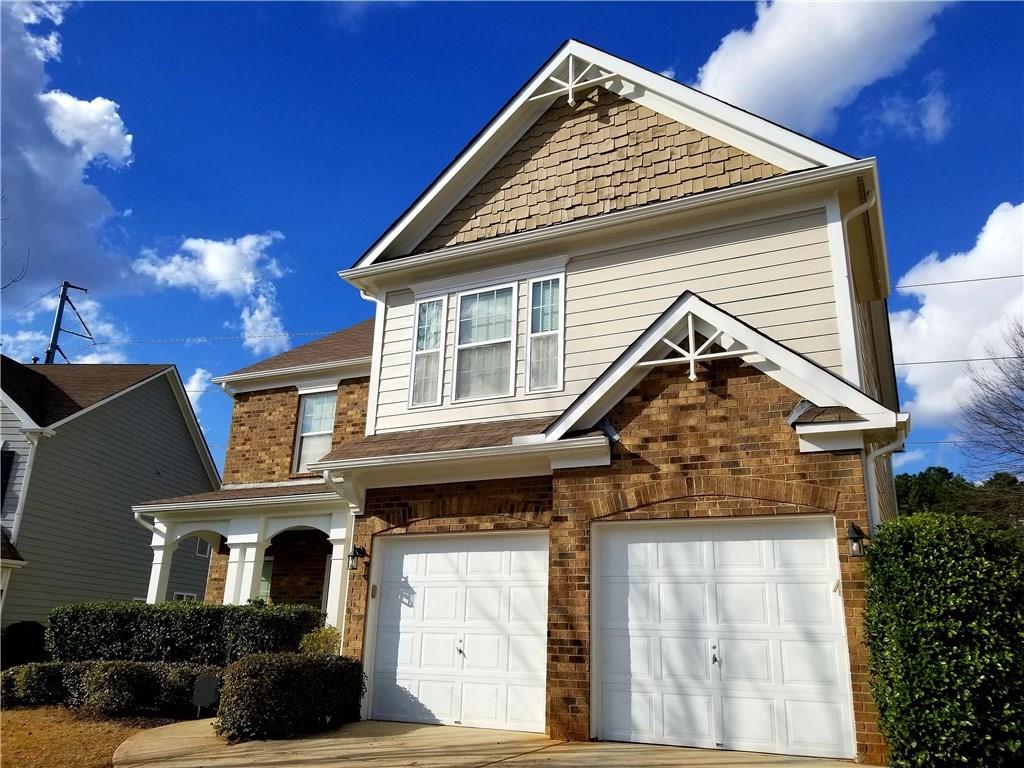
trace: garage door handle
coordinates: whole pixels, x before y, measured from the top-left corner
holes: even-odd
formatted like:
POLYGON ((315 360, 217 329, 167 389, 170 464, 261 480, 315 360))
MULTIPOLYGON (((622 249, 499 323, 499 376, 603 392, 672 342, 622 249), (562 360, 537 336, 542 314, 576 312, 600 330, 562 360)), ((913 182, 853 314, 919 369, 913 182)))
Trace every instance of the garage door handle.
POLYGON ((719 662, 719 660, 716 654, 713 654, 712 659, 712 663, 714 664, 719 662))

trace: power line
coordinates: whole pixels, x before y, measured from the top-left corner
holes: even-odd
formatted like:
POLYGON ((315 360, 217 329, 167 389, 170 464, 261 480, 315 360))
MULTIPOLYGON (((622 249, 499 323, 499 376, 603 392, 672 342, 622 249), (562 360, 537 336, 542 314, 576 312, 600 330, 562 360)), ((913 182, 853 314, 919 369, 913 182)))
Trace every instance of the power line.
POLYGON ((4 316, 2 319, 6 320, 45 298, 56 291, 59 290, 60 286, 56 286, 45 293, 4 316))
POLYGON ((941 281, 915 284, 897 284, 896 288, 899 290, 910 288, 915 288, 957 284, 973 282, 998 280, 1018 278, 1024 277, 1024 273, 999 276, 982 277, 956 280, 941 281))
POLYGON ((969 358, 958 359, 940 360, 913 361, 893 363, 896 366, 923 365, 953 363, 978 362, 988 361, 1024 359, 1022 356, 997 356, 993 357, 969 358))

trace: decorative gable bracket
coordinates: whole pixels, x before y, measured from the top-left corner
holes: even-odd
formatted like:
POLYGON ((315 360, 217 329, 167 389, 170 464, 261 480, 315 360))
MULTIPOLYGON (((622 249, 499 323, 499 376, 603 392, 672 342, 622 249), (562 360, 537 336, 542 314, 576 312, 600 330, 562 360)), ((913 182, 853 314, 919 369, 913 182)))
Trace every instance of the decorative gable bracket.
MULTIPOLYGON (((696 381, 697 377, 696 366, 698 362, 721 359, 742 357, 756 351, 737 344, 736 340, 721 329, 715 327, 698 348, 693 313, 688 313, 685 319, 687 348, 683 348, 666 336, 660 340, 680 356, 649 360, 637 363, 637 367, 652 367, 676 364, 689 364, 689 381, 696 381), (707 351, 716 346, 722 351, 707 351)), ((702 321, 705 327, 709 325, 706 321, 702 321)))
POLYGON ((564 94, 568 95, 568 103, 571 107, 576 105, 575 92, 593 85, 604 84, 613 79, 622 79, 622 76, 608 69, 571 54, 567 58, 567 72, 563 75, 565 79, 552 73, 543 85, 555 85, 553 89, 532 96, 528 101, 534 101, 546 99, 564 94))

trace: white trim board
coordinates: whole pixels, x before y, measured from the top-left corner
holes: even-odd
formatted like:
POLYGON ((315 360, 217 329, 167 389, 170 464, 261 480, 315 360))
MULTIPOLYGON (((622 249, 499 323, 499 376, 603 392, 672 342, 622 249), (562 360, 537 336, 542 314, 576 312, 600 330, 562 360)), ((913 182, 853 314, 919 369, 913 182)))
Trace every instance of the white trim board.
POLYGON ((816 166, 834 166, 850 162, 853 158, 790 130, 586 44, 571 39, 564 43, 455 160, 357 262, 356 267, 369 266, 382 257, 401 254, 416 246, 494 164, 562 94, 540 99, 533 98, 550 90, 549 78, 563 74, 572 58, 591 63, 613 74, 599 83, 672 118, 693 126, 789 171, 801 170, 816 166))
POLYGON ((342 380, 370 376, 372 356, 340 361, 332 361, 240 374, 231 374, 212 378, 210 383, 219 384, 228 395, 274 388, 292 386, 299 388, 336 388, 342 380))
MULTIPOLYGON (((900 414, 890 411, 849 383, 690 292, 686 291, 589 387, 546 429, 545 433, 547 441, 556 441, 570 431, 591 428, 617 403, 644 378, 649 369, 637 364, 664 359, 671 350, 661 339, 681 339, 686 318, 690 314, 705 323, 704 330, 714 329, 725 332, 749 351, 737 356, 798 394, 819 406, 844 406, 865 417, 885 417, 890 428, 895 428, 900 421, 900 414)), ((864 429, 857 422, 846 425, 848 429, 864 429)))

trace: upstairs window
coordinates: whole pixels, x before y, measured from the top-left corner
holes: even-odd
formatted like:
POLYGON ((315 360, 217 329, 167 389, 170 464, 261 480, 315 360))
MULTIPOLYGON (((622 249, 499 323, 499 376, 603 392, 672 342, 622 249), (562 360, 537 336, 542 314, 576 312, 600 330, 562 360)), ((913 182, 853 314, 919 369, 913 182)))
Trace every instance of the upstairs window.
POLYGON ((514 388, 515 287, 510 285, 477 292, 462 294, 458 297, 458 316, 456 337, 454 400, 464 400, 511 395, 514 388))
POLYGON ((562 277, 552 277, 532 280, 529 285, 529 324, 527 346, 527 371, 528 375, 527 390, 532 392, 559 389, 562 384, 562 328, 563 324, 562 309, 562 277))
POLYGON ((329 452, 331 448, 337 392, 332 391, 302 395, 300 399, 300 414, 297 439, 295 469, 297 473, 307 472, 309 463, 317 461, 329 452))
POLYGON ((437 298, 416 303, 411 390, 410 401, 411 406, 438 405, 441 401, 441 376, 442 372, 445 304, 445 298, 437 298))

